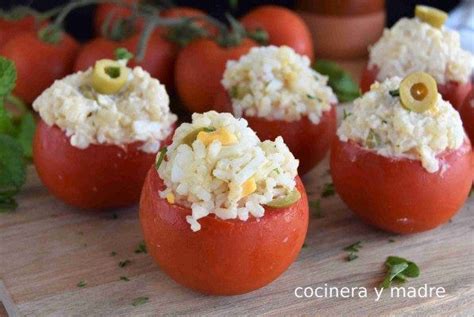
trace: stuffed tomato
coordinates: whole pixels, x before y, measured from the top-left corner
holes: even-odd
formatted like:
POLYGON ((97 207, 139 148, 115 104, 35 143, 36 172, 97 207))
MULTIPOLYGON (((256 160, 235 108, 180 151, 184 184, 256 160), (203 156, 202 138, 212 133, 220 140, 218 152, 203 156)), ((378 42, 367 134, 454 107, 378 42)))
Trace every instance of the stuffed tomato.
POLYGON ((391 29, 386 30, 380 40, 371 47, 368 66, 362 74, 360 86, 363 92, 367 92, 374 81, 382 81, 393 76, 403 77, 414 71, 425 71, 434 77, 438 85, 438 89, 444 99, 450 102, 458 110, 471 89, 470 77, 474 61, 472 54, 462 49, 460 45, 460 33, 443 26, 446 14, 435 9, 417 6, 416 17, 411 19, 405 18, 400 19, 391 29))
POLYGON ((169 98, 163 85, 140 67, 130 68, 126 67, 126 61, 98 60, 95 65, 84 72, 78 72, 57 81, 34 101, 33 107, 39 114, 41 118, 35 134, 33 149, 34 162, 40 179, 52 194, 66 203, 80 208, 95 209, 105 209, 130 205, 137 202, 149 167, 153 164, 158 150, 169 143, 175 126, 176 116, 169 111, 169 98))
POLYGON ((207 112, 193 115, 192 122, 183 124, 176 130, 172 144, 158 155, 156 166, 152 167, 145 181, 140 203, 140 219, 147 248, 162 270, 178 283, 200 292, 217 295, 231 295, 249 292, 264 286, 282 274, 296 258, 304 242, 308 224, 308 203, 304 187, 297 174, 298 162, 281 139, 261 142, 254 132, 248 127, 244 119, 236 119, 228 113, 207 112))
POLYGON ((453 107, 438 94, 435 80, 426 73, 415 73, 408 76, 402 81, 397 77, 372 85, 371 90, 355 102, 353 111, 347 115, 339 128, 332 147, 330 165, 336 191, 347 205, 366 222, 384 230, 397 233, 410 233, 428 230, 448 221, 463 205, 468 196, 474 176, 473 154, 471 150, 471 145, 465 134, 460 117, 453 107))
POLYGON ((255 48, 237 61, 228 62, 222 82, 224 89, 218 95, 214 103, 217 110, 231 112, 235 115, 246 119, 251 127, 262 140, 272 140, 281 135, 296 158, 300 160, 299 173, 304 174, 313 168, 327 153, 336 130, 336 117, 335 106, 337 99, 332 90, 327 84, 327 78, 314 71, 310 66, 310 60, 305 56, 299 55, 292 49, 285 46, 280 47, 270 46, 269 47, 255 48))
POLYGON ((474 140, 474 89, 472 89, 471 92, 467 98, 466 98, 464 103, 460 111, 460 113, 466 132, 468 135, 472 143, 474 140))

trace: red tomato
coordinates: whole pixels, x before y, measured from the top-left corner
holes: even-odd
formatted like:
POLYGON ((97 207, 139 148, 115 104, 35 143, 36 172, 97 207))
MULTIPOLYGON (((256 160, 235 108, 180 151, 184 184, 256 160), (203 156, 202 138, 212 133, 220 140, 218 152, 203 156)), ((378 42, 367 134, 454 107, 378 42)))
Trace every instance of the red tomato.
POLYGON ((79 48, 79 44, 71 37, 64 32, 60 43, 56 44, 51 44, 44 42, 35 34, 30 32, 20 34, 11 40, 0 49, 0 55, 1 55, 11 60, 15 63, 17 72, 17 82, 13 93, 27 103, 31 103, 47 88, 57 79, 59 79, 71 73, 75 57, 79 48))
POLYGON ((461 208, 468 196, 472 184, 474 172, 473 155, 470 142, 467 138, 462 147, 454 151, 447 151, 438 156, 448 168, 436 173, 429 173, 422 166, 420 162, 415 160, 387 158, 365 149, 353 142, 342 142, 337 136, 332 144, 330 166, 334 184, 337 192, 350 209, 368 223, 384 230, 397 233, 412 233, 424 231, 434 228, 446 222, 461 208))
POLYGON ((464 103, 460 110, 460 114, 463 122, 464 127, 472 143, 474 140, 474 89, 472 89, 470 95, 466 98, 464 103))
MULTIPOLYGON (((438 92, 442 95, 444 100, 448 101, 452 104, 454 108, 459 109, 463 103, 470 91, 472 86, 471 82, 464 83, 464 84, 456 82, 450 81, 445 84, 438 84, 438 92)), ((371 84, 375 82, 377 77, 379 69, 375 66, 370 69, 367 67, 363 72, 361 78, 360 87, 363 93, 369 91, 371 84)))
MULTIPOLYGON (((188 18, 195 17, 199 17, 206 16, 206 13, 203 11, 195 8, 189 7, 172 7, 174 8, 167 9, 161 12, 161 16, 165 18, 175 18, 190 17, 188 18)), ((218 31, 216 27, 202 20, 197 21, 198 25, 207 29, 207 30, 211 35, 215 35, 218 31)))
MULTIPOLYGON (((148 43, 146 53, 144 59, 138 63, 133 59, 129 64, 130 67, 140 66, 150 73, 153 77, 157 78, 169 89, 173 88, 173 69, 177 52, 177 47, 173 44, 162 37, 160 32, 158 31, 153 33, 148 43)), ((92 40, 83 46, 79 53, 74 67, 75 71, 84 70, 94 65, 95 61, 99 59, 106 58, 115 59, 114 52, 116 48, 121 47, 127 48, 130 52, 136 52, 140 36, 137 34, 123 41, 114 41, 103 38, 97 38, 92 40)))
MULTIPOLYGON (((35 133, 33 148, 34 163, 39 176, 43 183, 53 195, 66 203, 80 208, 93 209, 104 209, 127 206, 135 203, 139 200, 140 193, 147 171, 155 161, 156 154, 145 153, 139 149, 142 143, 137 142, 120 147, 115 145, 90 145, 85 149, 80 149, 72 146, 69 139, 61 129, 55 126, 51 127, 40 119, 35 133)), ((163 143, 169 144, 173 133, 163 143)))
MULTIPOLYGON (((0 48, 9 40, 13 38, 20 33, 27 32, 32 32, 37 30, 34 16, 29 15, 19 19, 4 19, 0 18, 0 48)), ((45 25, 44 21, 41 25, 45 25)))
POLYGON ((313 44, 311 34, 307 26, 300 16, 288 9, 283 7, 273 5, 259 6, 240 19, 246 29, 251 30, 262 29, 266 30, 269 36, 269 44, 280 46, 286 45, 293 48, 299 54, 308 56, 312 60, 314 59, 313 44))
MULTIPOLYGON (((298 170, 299 175, 303 175, 309 171, 321 161, 329 150, 331 142, 336 133, 336 111, 334 105, 331 110, 324 112, 319 123, 315 125, 306 116, 297 121, 273 120, 257 117, 244 116, 250 126, 257 134, 261 140, 274 140, 276 137, 281 136, 295 157, 301 161, 298 170)), ((217 111, 233 113, 231 101, 223 87, 216 96, 214 104, 217 111)))
MULTIPOLYGON (((109 3, 102 3, 97 6, 94 18, 94 31, 97 36, 102 36, 102 27, 106 20, 107 21, 109 15, 111 15, 110 25, 112 25, 119 20, 125 18, 132 16, 132 9, 128 7, 117 4, 109 3)), ((139 18, 134 26, 135 27, 140 30, 144 27, 144 23, 143 19, 139 18)), ((141 0, 124 0, 124 3, 128 5, 138 4, 141 0)))
POLYGON ((159 197, 158 192, 164 189, 164 185, 155 168, 151 168, 145 181, 140 202, 140 219, 146 244, 150 253, 163 271, 180 284, 200 292, 217 295, 230 295, 246 293, 266 285, 283 273, 296 258, 304 242, 308 224, 308 205, 306 193, 301 180, 297 177, 297 188, 303 197, 297 202, 288 208, 266 208, 264 217, 258 219, 251 217, 245 222, 237 219, 223 220, 211 215, 199 220, 202 227, 200 231, 194 233, 186 221, 186 216, 191 214, 191 210, 176 204, 171 205, 166 200, 159 197))
POLYGON ((244 39, 239 46, 226 48, 221 46, 209 39, 201 39, 193 42, 183 49, 179 54, 176 62, 175 73, 175 83, 178 94, 185 106, 192 112, 205 112, 212 109, 212 105, 216 94, 221 87, 220 83, 228 60, 234 60, 247 53, 252 47, 256 46, 255 42, 248 39, 244 39))

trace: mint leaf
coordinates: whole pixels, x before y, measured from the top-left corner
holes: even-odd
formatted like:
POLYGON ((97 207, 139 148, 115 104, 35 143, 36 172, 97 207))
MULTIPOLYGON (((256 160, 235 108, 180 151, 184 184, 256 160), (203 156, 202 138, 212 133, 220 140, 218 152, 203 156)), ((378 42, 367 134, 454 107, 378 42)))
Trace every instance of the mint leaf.
POLYGON ((7 112, 3 105, 3 100, 1 96, 0 99, 0 134, 3 134, 14 135, 16 131, 15 127, 14 127, 12 119, 10 113, 7 112))
POLYGON ((13 62, 5 58, 0 56, 0 99, 2 99, 11 93, 15 85, 17 76, 15 66, 13 62))
POLYGON ((5 211, 16 208, 16 203, 12 196, 17 194, 25 182, 26 178, 26 165, 23 159, 23 150, 20 144, 15 139, 8 135, 0 134, 0 211, 5 211))
POLYGON ((23 150, 24 157, 31 159, 32 157, 32 144, 33 138, 35 131, 36 126, 35 121, 31 113, 26 113, 21 119, 19 127, 19 131, 17 137, 16 137, 21 146, 23 150))
POLYGON ((353 79, 350 74, 341 67, 336 63, 328 60, 317 60, 313 67, 317 72, 324 75, 329 77, 328 81, 328 85, 332 88, 334 92, 337 96, 340 102, 348 102, 353 100, 360 96, 360 91, 359 86, 353 79))

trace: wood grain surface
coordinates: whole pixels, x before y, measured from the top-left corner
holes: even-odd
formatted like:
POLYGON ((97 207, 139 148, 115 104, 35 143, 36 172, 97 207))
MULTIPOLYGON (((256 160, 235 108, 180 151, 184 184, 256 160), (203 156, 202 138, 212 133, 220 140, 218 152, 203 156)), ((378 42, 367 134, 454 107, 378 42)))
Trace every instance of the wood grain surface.
MULTIPOLYGON (((321 199, 322 218, 311 217, 306 244, 297 260, 284 275, 266 287, 245 295, 228 297, 215 297, 198 294, 179 286, 163 274, 148 255, 134 252, 142 238, 137 216, 137 207, 100 214, 86 213, 71 208, 54 199, 40 183, 32 166, 26 188, 19 198, 20 207, 15 213, 0 214, 0 299, 11 316, 109 316, 199 314, 213 315, 244 314, 293 315, 297 314, 338 315, 424 314, 454 314, 467 315, 474 310, 474 234, 473 197, 452 221, 433 231, 414 235, 396 236, 379 231, 364 224, 351 214, 337 196, 321 199), (425 285, 445 287, 447 294, 444 298, 396 299, 385 293, 377 303, 373 287, 378 285, 384 273, 383 262, 388 255, 403 256, 418 263, 421 268, 421 276, 408 282, 405 286, 419 287, 425 285), (294 291, 296 287, 316 287, 325 285, 339 287, 367 287, 368 298, 295 298, 294 291), (347 262, 344 247, 361 239, 363 246, 356 261, 347 262), (131 305, 137 297, 149 297, 148 302, 138 306, 131 305), (130 265, 120 268, 119 261, 130 260, 130 265), (79 281, 84 281, 85 287, 78 287, 79 281), (127 277, 130 281, 120 280, 121 275, 127 277)), ((318 191, 329 179, 326 162, 305 177, 305 184, 313 199, 319 197, 318 191)))

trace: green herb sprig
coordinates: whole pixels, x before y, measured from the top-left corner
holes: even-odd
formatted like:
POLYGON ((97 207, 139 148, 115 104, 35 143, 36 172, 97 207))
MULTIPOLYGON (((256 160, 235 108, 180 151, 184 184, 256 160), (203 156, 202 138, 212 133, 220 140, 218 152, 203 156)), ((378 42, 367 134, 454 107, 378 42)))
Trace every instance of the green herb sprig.
POLYGON ((334 195, 335 194, 335 190, 334 185, 333 183, 326 183, 323 188, 321 195, 324 198, 326 198, 334 195))
POLYGON ((6 212, 16 209, 17 205, 15 197, 20 191, 26 180, 26 161, 32 157, 32 141, 35 128, 35 122, 31 113, 27 111, 23 103, 17 98, 12 96, 11 93, 15 86, 17 76, 15 66, 13 62, 0 56, 0 212, 6 212), (15 115, 6 109, 5 102, 8 102, 16 106, 21 113, 20 115, 15 115))
POLYGON ((408 278, 417 278, 420 274, 420 270, 416 263, 400 257, 394 256, 389 256, 384 263, 387 269, 386 275, 383 281, 380 286, 382 288, 390 288, 393 282, 403 283, 407 281, 408 278))

